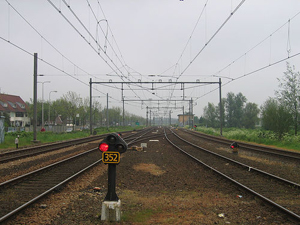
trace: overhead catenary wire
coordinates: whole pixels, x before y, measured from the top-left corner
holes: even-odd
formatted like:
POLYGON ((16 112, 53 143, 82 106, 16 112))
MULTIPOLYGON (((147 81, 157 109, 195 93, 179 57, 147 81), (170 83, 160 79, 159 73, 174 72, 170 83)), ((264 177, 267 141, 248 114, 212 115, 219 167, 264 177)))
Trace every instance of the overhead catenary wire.
MULTIPOLYGON (((100 54, 91 44, 83 34, 76 28, 66 16, 62 13, 60 9, 56 7, 56 6, 51 0, 47 0, 58 12, 69 24, 84 40, 97 54, 117 75, 118 73, 112 65, 110 65, 110 64, 107 59, 106 59, 101 55, 100 54)), ((108 58, 110 62, 112 62, 117 69, 119 69, 118 68, 109 57, 107 54, 105 54, 108 58)))
MULTIPOLYGON (((279 60, 275 62, 262 67, 245 74, 242 75, 235 78, 230 78, 232 79, 226 82, 221 85, 222 87, 227 85, 232 82, 240 79, 246 77, 263 70, 280 63, 292 58, 297 57, 295 56, 300 56, 300 52, 299 52, 295 54, 279 60)), ((199 99, 219 89, 217 88, 214 89, 196 98, 197 99, 199 99)))
MULTIPOLYGON (((97 42, 93 36, 88 30, 85 25, 84 25, 80 19, 71 8, 70 5, 69 6, 65 0, 63 0, 63 1, 68 8, 75 17, 84 28, 92 39, 93 39, 99 48, 103 51, 106 56, 110 61, 123 76, 119 75, 119 73, 109 64, 107 60, 103 58, 97 50, 98 49, 95 49, 87 39, 71 22, 62 12, 60 9, 55 6, 51 0, 48 0, 48 1, 60 14, 71 26, 85 41, 97 54, 97 55, 101 57, 108 66, 124 81, 124 77, 126 78, 123 73, 116 65, 113 61, 102 48, 97 42)), ((136 92, 132 90, 135 94, 136 94, 136 92)))
MULTIPOLYGON (((122 65, 122 69, 124 67, 126 70, 128 74, 130 74, 126 67, 126 63, 119 48, 115 39, 114 36, 112 36, 115 41, 117 47, 124 62, 124 64, 122 63, 120 58, 118 56, 114 49, 111 45, 111 44, 107 38, 107 35, 105 35, 105 38, 111 47, 113 51, 122 65)), ((92 8, 90 3, 89 0, 86 0, 90 9, 91 10, 94 17, 97 23, 97 27, 98 25, 98 19, 93 9, 92 8)), ((131 81, 129 77, 124 76, 123 72, 121 77, 117 74, 122 80, 124 80, 123 77, 127 80, 131 81)), ((108 21, 107 20, 105 16, 105 14, 101 6, 99 1, 97 1, 100 8, 105 18, 104 20, 108 21)), ((111 29, 108 22, 107 21, 107 25, 111 33, 112 33, 111 29)), ((136 95, 140 98, 138 94, 132 89, 131 89, 134 94, 136 95)), ((101 29, 104 35, 105 34, 102 29, 101 27, 101 29)), ((127 85, 130 89, 130 85, 127 84, 127 85)))
POLYGON ((178 80, 181 77, 190 66, 198 57, 209 44, 220 31, 226 24, 237 11, 244 3, 247 0, 242 0, 236 8, 230 14, 227 18, 216 31, 204 45, 200 50, 194 57, 190 62, 183 70, 177 78, 178 80))
MULTIPOLYGON (((89 87, 89 84, 79 79, 73 75, 67 72, 62 69, 61 69, 49 62, 39 57, 38 56, 38 60, 59 71, 66 75, 83 84, 84 85, 89 87)), ((34 54, 12 42, 0 36, 0 40, 4 41, 18 49, 33 57, 34 55, 34 54)), ((92 88, 96 91, 104 95, 106 95, 107 94, 95 88, 92 88)), ((112 98, 113 99, 117 101, 119 101, 118 99, 112 98)))
POLYGON ((207 6, 209 0, 207 0, 203 7, 201 12, 193 29, 189 38, 188 39, 188 40, 180 56, 175 65, 175 68, 173 74, 175 76, 174 74, 176 69, 176 67, 179 63, 179 62, 182 58, 184 53, 186 50, 189 43, 190 41, 191 43, 192 37, 198 25, 207 6))
MULTIPOLYGON (((119 47, 116 41, 109 24, 107 19, 106 18, 105 14, 98 0, 98 4, 101 10, 104 17, 104 19, 102 20, 99 20, 96 15, 89 1, 90 0, 86 0, 91 11, 97 23, 97 27, 99 25, 102 31, 102 32, 105 36, 105 40, 107 41, 115 55, 118 59, 122 65, 122 67, 127 68, 123 65, 126 65, 126 63, 123 57, 119 47), (118 55, 110 42, 107 37, 107 33, 106 35, 102 28, 99 24, 99 22, 101 21, 106 21, 107 25, 107 27, 112 35, 112 37, 115 43, 120 54, 120 57, 118 55), (119 58, 121 57, 121 59, 119 58), (123 59, 123 63, 122 61, 123 59)), ((126 70, 127 72, 129 71, 127 70, 126 70)))
MULTIPOLYGON (((287 25, 290 26, 290 21, 294 19, 295 18, 300 15, 300 12, 298 12, 286 22, 284 24, 279 27, 269 35, 265 38, 258 42, 257 44, 252 47, 247 51, 237 58, 230 63, 226 66, 221 69, 212 75, 211 76, 217 77, 221 77, 217 75, 219 74, 223 71, 229 67, 233 64, 235 63, 246 55, 248 54, 259 46, 263 43, 270 38, 270 39, 280 30, 285 26, 287 25)), ((289 27, 288 28, 288 37, 287 46, 287 50, 288 54, 291 50, 290 39, 290 27, 289 27)), ((271 53, 271 40, 270 41, 270 55, 271 53)), ((271 62, 270 63, 271 65, 271 62)))
POLYGON ((11 8, 27 23, 42 39, 48 44, 59 54, 65 59, 69 62, 74 66, 79 69, 83 72, 87 74, 86 75, 90 76, 95 77, 95 76, 87 72, 83 69, 74 63, 62 53, 52 44, 30 23, 15 7, 7 0, 5 0, 10 8, 11 8))
MULTIPOLYGON (((191 65, 198 57, 209 44, 221 30, 232 17, 237 11, 244 3, 247 0, 242 0, 237 6, 230 14, 226 19, 216 31, 204 45, 200 50, 194 57, 190 62, 183 70, 178 77, 176 77, 177 82, 180 78, 187 70, 191 65)), ((170 96, 172 98, 174 91, 173 89, 170 96)), ((177 62, 176 64, 178 64, 177 62)))

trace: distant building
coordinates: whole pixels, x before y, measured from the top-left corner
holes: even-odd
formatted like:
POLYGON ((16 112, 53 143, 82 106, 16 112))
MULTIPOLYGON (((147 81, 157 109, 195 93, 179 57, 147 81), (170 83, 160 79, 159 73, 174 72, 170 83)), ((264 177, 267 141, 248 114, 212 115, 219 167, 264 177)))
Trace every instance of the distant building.
POLYGON ((178 117, 178 121, 181 126, 190 125, 188 124, 192 125, 193 122, 192 122, 194 118, 194 114, 181 114, 177 115, 178 117))
POLYGON ((15 127, 25 127, 26 125, 30 125, 30 118, 29 118, 27 113, 28 109, 28 107, 25 102, 20 98, 22 97, 12 95, 4 94, 0 94, 0 116, 4 116, 4 113, 8 113, 10 116, 10 126, 15 127))

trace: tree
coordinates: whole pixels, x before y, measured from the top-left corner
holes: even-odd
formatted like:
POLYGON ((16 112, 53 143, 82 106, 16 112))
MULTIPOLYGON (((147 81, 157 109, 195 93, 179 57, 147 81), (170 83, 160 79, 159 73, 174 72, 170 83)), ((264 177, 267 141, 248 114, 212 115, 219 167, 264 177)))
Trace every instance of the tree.
POLYGON ((234 93, 230 92, 228 93, 227 94, 227 98, 225 102, 225 106, 226 112, 225 116, 226 118, 226 123, 227 127, 234 127, 234 120, 233 116, 234 110, 234 103, 235 105, 234 98, 234 93))
POLYGON ((294 131, 295 135, 297 134, 298 126, 299 105, 300 97, 300 74, 299 72, 295 72, 295 66, 291 67, 289 63, 287 63, 287 70, 288 71, 284 72, 284 76, 282 80, 278 79, 279 82, 279 86, 280 90, 276 91, 277 99, 279 100, 280 104, 284 106, 291 114, 293 119, 294 131))
POLYGON ((207 126, 211 127, 215 127, 217 126, 217 122, 218 112, 217 113, 216 108, 213 103, 208 103, 208 106, 205 106, 204 110, 204 114, 203 116, 205 119, 207 123, 207 126))
POLYGON ((247 100, 245 96, 242 95, 242 93, 238 93, 235 97, 235 102, 233 116, 234 126, 239 128, 242 127, 243 114, 244 110, 244 104, 245 104, 247 100))
POLYGON ((258 115, 260 111, 257 104, 253 103, 247 103, 244 109, 243 116, 243 126, 248 129, 253 129, 255 128, 255 124, 259 121, 258 115))
POLYGON ((53 111, 55 112, 50 114, 55 117, 60 116, 60 118, 63 120, 61 121, 66 121, 68 117, 67 108, 66 110, 65 105, 69 104, 67 102, 67 101, 61 98, 56 100, 53 103, 52 107, 51 107, 53 111))
MULTIPOLYGON (((225 103, 226 99, 224 98, 221 99, 222 106, 221 104, 222 108, 222 126, 226 125, 225 124, 225 103)), ((217 121, 218 127, 221 127, 220 120, 221 119, 220 116, 220 103, 219 101, 218 106, 216 106, 216 113, 218 114, 216 119, 217 121)))
POLYGON ((4 127, 10 127, 11 126, 10 121, 10 114, 6 112, 3 112, 4 120, 4 127))
POLYGON ((63 95, 62 99, 65 101, 65 111, 67 116, 67 120, 73 124, 73 125, 75 124, 76 116, 78 112, 78 109, 81 104, 82 100, 79 95, 75 92, 73 92, 69 91, 67 94, 63 95))
POLYGON ((245 104, 247 100, 245 96, 242 95, 242 93, 238 93, 237 95, 234 95, 234 93, 230 92, 227 94, 227 98, 225 102, 225 107, 226 111, 225 118, 226 116, 227 127, 242 127, 243 110, 244 104, 245 104))
POLYGON ((270 130, 276 133, 278 137, 278 139, 281 139, 284 133, 289 131, 290 127, 293 122, 293 119, 291 115, 284 105, 280 104, 276 99, 270 98, 262 105, 261 110, 261 115, 262 127, 267 130, 270 130))

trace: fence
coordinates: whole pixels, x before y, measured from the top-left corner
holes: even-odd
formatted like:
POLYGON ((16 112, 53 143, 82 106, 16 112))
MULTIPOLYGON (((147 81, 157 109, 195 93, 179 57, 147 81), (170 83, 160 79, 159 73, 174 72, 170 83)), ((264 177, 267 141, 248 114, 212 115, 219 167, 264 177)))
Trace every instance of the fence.
MULTIPOLYGON (((75 131, 82 130, 82 126, 74 126, 76 127, 70 126, 45 126, 45 131, 51 131, 55 133, 59 133, 68 132, 75 130, 75 131)), ((9 127, 7 128, 7 132, 17 132, 22 131, 29 132, 33 132, 33 126, 29 126, 31 127, 9 127)), ((37 130, 38 132, 41 131, 42 127, 41 126, 37 126, 37 130)), ((3 125, 3 130, 4 128, 4 124, 3 125)), ((4 129, 3 132, 4 134, 4 129)), ((4 121, 2 122, 4 123, 4 121)))
POLYGON ((5 132, 4 127, 4 117, 2 116, 0 116, 0 143, 3 143, 4 141, 4 136, 5 132))

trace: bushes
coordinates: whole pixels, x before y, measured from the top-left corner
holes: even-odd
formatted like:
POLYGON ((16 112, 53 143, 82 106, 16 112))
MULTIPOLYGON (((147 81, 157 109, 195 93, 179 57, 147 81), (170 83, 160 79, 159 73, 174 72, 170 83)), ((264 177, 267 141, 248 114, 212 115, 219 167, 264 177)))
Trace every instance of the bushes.
MULTIPOLYGON (((277 146, 277 147, 291 149, 300 150, 300 136, 287 133, 283 134, 280 141, 277 134, 271 131, 268 131, 260 129, 248 129, 228 128, 224 128, 222 134, 223 132, 223 136, 229 139, 249 142, 268 145, 277 146)), ((217 129, 202 127, 197 127, 197 131, 199 131, 212 135, 218 136, 221 132, 217 129)))
MULTIPOLYGON (((87 137, 91 134, 89 130, 84 130, 82 131, 75 131, 68 133, 58 133, 48 132, 37 132, 37 140, 41 143, 48 143, 53 142, 73 139, 87 137)), ((5 138, 4 143, 0 143, 0 149, 13 148, 15 148, 15 139, 19 134, 19 147, 24 147, 32 145, 33 137, 33 132, 28 132, 22 131, 24 132, 15 132, 5 133, 5 138)), ((142 126, 138 126, 134 127, 128 126, 130 127, 110 127, 108 131, 106 127, 103 127, 95 129, 96 130, 98 135, 101 134, 116 132, 128 131, 129 130, 140 129, 144 128, 142 126)))

